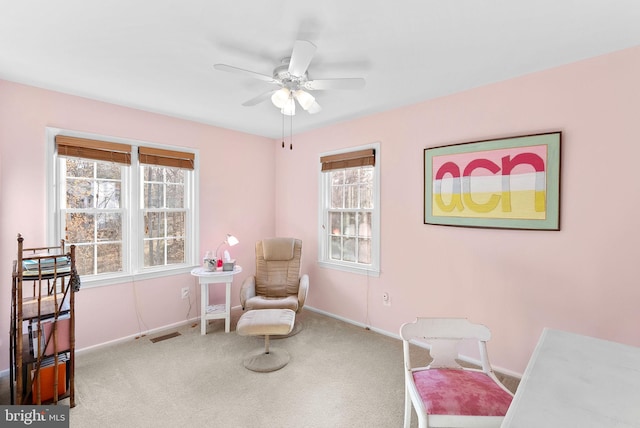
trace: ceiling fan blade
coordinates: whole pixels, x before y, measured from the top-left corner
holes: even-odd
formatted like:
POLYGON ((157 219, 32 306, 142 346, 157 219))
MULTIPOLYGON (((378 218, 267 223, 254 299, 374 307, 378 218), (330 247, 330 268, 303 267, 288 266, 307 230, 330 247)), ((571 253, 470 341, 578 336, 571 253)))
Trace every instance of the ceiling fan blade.
POLYGON ((293 76, 299 77, 304 76, 315 53, 317 47, 312 43, 305 40, 297 40, 294 45, 288 68, 289 73, 293 76))
POLYGON ((276 88, 276 90, 272 90, 259 95, 247 101, 242 104, 244 106, 253 106, 258 104, 270 98, 277 90, 276 88))
POLYGON ((317 102, 314 102, 306 111, 310 114, 315 114, 321 111, 322 108, 321 107, 317 102))
POLYGON ((263 74, 247 70, 232 66, 224 64, 215 64, 214 67, 216 70, 229 72, 246 76, 258 79, 272 83, 279 83, 272 76, 268 76, 263 74))
POLYGON ((309 90, 327 90, 334 89, 351 90, 355 90, 364 88, 366 81, 362 78, 338 78, 336 79, 323 79, 311 80, 304 83, 304 87, 309 90))

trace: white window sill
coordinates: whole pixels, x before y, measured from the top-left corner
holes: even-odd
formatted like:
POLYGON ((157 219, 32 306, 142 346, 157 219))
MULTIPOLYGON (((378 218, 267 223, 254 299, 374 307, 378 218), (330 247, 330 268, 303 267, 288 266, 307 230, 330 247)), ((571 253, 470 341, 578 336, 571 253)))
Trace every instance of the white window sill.
POLYGON ((319 260, 318 265, 323 268, 338 270, 362 275, 366 275, 372 277, 379 277, 380 273, 379 269, 376 269, 372 267, 366 267, 343 263, 334 262, 330 262, 323 260, 319 260))
POLYGON ((193 265, 181 265, 180 267, 158 270, 142 272, 134 274, 129 274, 129 273, 117 275, 112 274, 108 275, 100 275, 89 277, 85 277, 81 276, 81 290, 85 288, 90 288, 113 285, 157 278, 185 274, 190 273, 192 269, 199 266, 193 265))

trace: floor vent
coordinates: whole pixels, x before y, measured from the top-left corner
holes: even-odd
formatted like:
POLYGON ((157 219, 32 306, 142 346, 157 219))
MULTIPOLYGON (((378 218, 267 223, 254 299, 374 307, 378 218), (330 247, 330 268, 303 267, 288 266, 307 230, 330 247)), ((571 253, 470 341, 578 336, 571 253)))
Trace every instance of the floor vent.
POLYGON ((153 338, 150 339, 151 342, 154 343, 172 338, 182 335, 178 332, 174 332, 172 333, 171 333, 153 338))

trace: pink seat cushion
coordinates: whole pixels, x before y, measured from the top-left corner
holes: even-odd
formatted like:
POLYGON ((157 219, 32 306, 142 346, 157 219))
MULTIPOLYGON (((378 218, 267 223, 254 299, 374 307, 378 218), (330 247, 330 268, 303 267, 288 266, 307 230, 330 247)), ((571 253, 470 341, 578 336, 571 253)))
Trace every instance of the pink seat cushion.
POLYGON ((428 414, 439 415, 505 416, 513 397, 505 391, 484 373, 455 369, 431 369, 413 373, 414 382, 423 401, 428 414))

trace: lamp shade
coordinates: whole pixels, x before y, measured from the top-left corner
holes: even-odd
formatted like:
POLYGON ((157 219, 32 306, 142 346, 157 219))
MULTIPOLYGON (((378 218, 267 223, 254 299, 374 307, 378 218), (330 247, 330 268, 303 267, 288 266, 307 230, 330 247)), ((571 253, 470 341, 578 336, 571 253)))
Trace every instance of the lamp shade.
POLYGON ((290 93, 289 89, 283 87, 275 92, 271 97, 272 103, 277 107, 283 109, 290 97, 290 93))
POLYGON ((281 110, 281 113, 288 116, 292 116, 295 115, 295 101, 293 97, 289 97, 289 98, 284 105, 281 110))
POLYGON ((230 246, 234 246, 238 244, 240 242, 239 241, 236 237, 232 235, 227 233, 224 241, 221 242, 216 249, 215 253, 215 257, 218 258, 218 253, 222 245, 226 244, 230 246))
POLYGON ((306 111, 315 103, 315 98, 310 94, 309 93, 302 90, 297 90, 294 92, 294 96, 302 108, 306 111))

